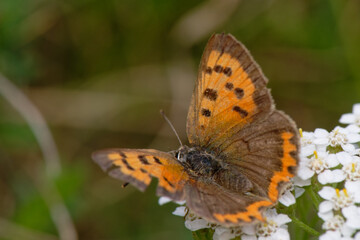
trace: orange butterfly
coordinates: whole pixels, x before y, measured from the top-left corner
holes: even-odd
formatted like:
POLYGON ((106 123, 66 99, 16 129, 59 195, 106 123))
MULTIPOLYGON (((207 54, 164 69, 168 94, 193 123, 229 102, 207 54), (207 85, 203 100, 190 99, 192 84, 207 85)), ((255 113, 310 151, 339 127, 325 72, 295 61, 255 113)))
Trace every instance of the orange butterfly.
POLYGON ((266 86, 268 81, 246 48, 230 34, 216 34, 211 37, 202 56, 199 73, 188 114, 187 123, 187 133, 190 146, 182 146, 177 150, 167 153, 156 150, 144 149, 112 149, 95 152, 92 157, 97 164, 111 176, 132 184, 143 192, 150 183, 153 176, 158 179, 157 195, 168 197, 175 201, 186 200, 187 207, 197 215, 211 222, 227 226, 231 226, 263 220, 262 212, 267 208, 275 205, 289 182, 296 172, 298 163, 299 136, 295 124, 287 115, 275 109, 271 95, 266 86))

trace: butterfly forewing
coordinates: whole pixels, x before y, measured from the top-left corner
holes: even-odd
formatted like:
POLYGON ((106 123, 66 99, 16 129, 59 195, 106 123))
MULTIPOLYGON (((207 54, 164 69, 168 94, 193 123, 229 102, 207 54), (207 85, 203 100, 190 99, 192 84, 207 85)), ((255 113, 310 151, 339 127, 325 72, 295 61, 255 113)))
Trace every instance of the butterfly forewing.
POLYGON ((184 200, 184 194, 183 189, 185 184, 189 179, 183 167, 171 154, 155 150, 147 149, 109 149, 93 153, 92 158, 105 171, 111 176, 132 184, 142 191, 144 191, 150 183, 152 178, 153 177, 157 178, 159 183, 157 190, 158 195, 170 197, 172 199, 176 201, 184 200))
POLYGON ((230 136, 244 127, 266 116, 272 109, 272 99, 266 86, 267 80, 262 73, 260 69, 246 48, 231 35, 219 34, 211 37, 204 52, 199 69, 199 73, 188 115, 187 130, 190 143, 211 148, 215 144, 230 136))

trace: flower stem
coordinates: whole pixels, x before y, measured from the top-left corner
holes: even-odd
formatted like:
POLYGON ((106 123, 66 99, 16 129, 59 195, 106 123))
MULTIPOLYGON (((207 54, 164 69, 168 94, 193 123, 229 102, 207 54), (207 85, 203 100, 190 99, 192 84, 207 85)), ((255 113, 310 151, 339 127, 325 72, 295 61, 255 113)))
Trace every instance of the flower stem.
POLYGON ((312 182, 312 183, 308 188, 308 193, 309 193, 313 203, 317 211, 319 210, 319 205, 321 201, 320 197, 319 196, 317 193, 318 190, 319 192, 319 187, 315 179, 313 177, 312 182))
POLYGON ((198 231, 193 231, 192 234, 194 240, 212 240, 213 238, 213 236, 214 230, 213 230, 210 228, 203 228, 205 229, 196 230, 198 231))
POLYGON ((314 236, 320 236, 320 233, 314 229, 307 225, 296 217, 297 216, 291 215, 290 217, 294 223, 295 224, 310 234, 314 236))

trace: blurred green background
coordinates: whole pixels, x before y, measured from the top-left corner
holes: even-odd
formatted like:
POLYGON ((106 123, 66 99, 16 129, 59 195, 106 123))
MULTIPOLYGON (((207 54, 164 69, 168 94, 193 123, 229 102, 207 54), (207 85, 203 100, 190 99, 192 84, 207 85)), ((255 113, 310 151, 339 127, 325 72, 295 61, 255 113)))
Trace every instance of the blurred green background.
POLYGON ((176 149, 179 145, 173 133, 158 112, 163 108, 182 138, 186 139, 185 127, 186 115, 202 51, 209 37, 215 32, 231 33, 246 45, 269 79, 269 85, 278 108, 287 112, 305 131, 320 127, 330 130, 337 125, 340 114, 350 112, 353 103, 360 102, 360 2, 356 0, 314 0, 300 1, 278 0, 214 0, 210 1, 138 0, 107 0, 103 1, 85 0, 62 1, 56 0, 1 0, 0 5, 0 72, 30 99, 47 122, 58 150, 62 169, 56 165, 56 156, 46 160, 33 133, 24 118, 9 102, 19 100, 15 94, 7 94, 3 84, 0 105, 0 239, 57 239, 60 231, 63 239, 73 239, 75 227, 79 239, 191 239, 191 233, 183 226, 183 219, 172 215, 175 204, 158 206, 154 183, 144 194, 130 186, 122 190, 120 182, 112 179, 102 172, 90 159, 92 151, 108 147, 153 148, 165 151, 176 149))

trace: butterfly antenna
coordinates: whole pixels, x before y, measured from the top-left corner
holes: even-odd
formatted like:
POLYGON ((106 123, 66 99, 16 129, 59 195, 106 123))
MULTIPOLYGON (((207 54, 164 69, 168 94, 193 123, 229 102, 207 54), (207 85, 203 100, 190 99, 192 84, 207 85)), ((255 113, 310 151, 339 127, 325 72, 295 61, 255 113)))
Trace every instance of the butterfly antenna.
POLYGON ((167 123, 168 123, 175 134, 182 148, 183 145, 178 134, 175 129, 173 125, 167 117, 162 109, 161 108, 160 113, 167 123))

